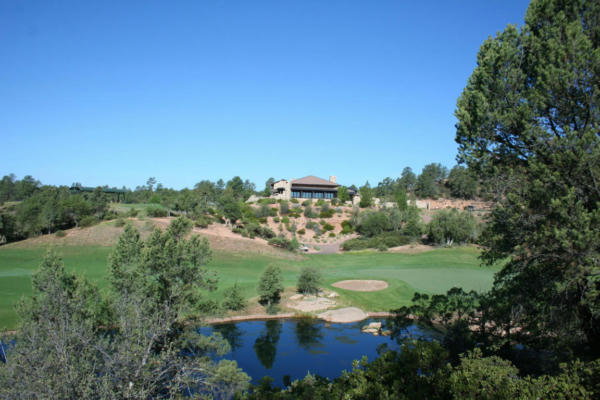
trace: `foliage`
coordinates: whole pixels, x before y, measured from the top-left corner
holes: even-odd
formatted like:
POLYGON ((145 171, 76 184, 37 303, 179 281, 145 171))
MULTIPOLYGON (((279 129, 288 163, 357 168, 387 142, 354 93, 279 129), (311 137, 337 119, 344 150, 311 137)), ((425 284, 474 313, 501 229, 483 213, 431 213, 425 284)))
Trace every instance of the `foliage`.
POLYGON ((93 216, 84 216, 79 223, 79 226, 83 228, 92 226, 98 223, 99 221, 97 217, 93 216))
POLYGON ((283 217, 283 215, 287 215, 289 212, 289 203, 286 201, 282 201, 279 206, 279 212, 283 217))
POLYGON ((380 234, 391 229, 390 223, 387 216, 385 212, 381 211, 368 211, 360 214, 358 223, 357 230, 361 235, 368 237, 372 237, 380 234))
POLYGON ((361 187, 359 192, 360 198, 360 202, 359 204, 361 208, 366 208, 370 207, 373 203, 373 191, 368 181, 367 181, 364 186, 361 187))
POLYGON ((22 302, 19 311, 21 320, 14 347, 9 354, 6 365, 0 368, 0 398, 116 398, 177 396, 193 388, 211 393, 226 392, 231 393, 243 389, 250 378, 230 362, 216 364, 206 357, 211 351, 222 355, 228 348, 226 342, 216 337, 205 337, 179 325, 182 312, 195 302, 197 288, 208 280, 197 273, 199 265, 207 261, 207 244, 202 245, 194 238, 187 241, 182 237, 190 223, 178 219, 163 233, 157 231, 145 242, 141 242, 137 231, 128 225, 119 240, 110 262, 112 291, 109 302, 98 289, 84 280, 66 273, 61 260, 50 251, 32 280, 34 294, 31 300, 22 302), (107 332, 106 326, 116 327, 107 332))
POLYGON ((411 238, 400 233, 392 232, 388 232, 367 238, 360 238, 350 239, 344 242, 341 247, 342 251, 362 250, 371 248, 374 249, 381 249, 400 246, 408 244, 411 242, 411 238))
POLYGON ((347 187, 345 186, 339 186, 337 195, 340 202, 342 202, 342 203, 350 200, 350 195, 347 187))
POLYGON ((310 204, 306 206, 304 212, 304 216, 308 218, 316 218, 318 215, 312 208, 310 204))
MULTIPOLYGON (((497 277, 494 294, 498 304, 511 304, 505 310, 513 313, 512 322, 531 334, 521 339, 533 345, 546 347, 550 344, 562 350, 589 349, 586 353, 600 356, 600 207, 600 138, 598 134, 600 123, 600 87, 597 80, 600 69, 599 31, 600 5, 597 1, 534 0, 530 3, 522 29, 511 26, 483 43, 477 58, 477 64, 457 104, 457 141, 459 145, 459 159, 486 181, 486 188, 498 188, 493 194, 497 203, 484 237, 487 248, 483 258, 489 262, 509 258, 503 270, 497 277)), ((509 313, 502 319, 511 320, 509 313)))
POLYGON ((165 208, 161 207, 148 207, 147 209, 146 207, 146 212, 147 216, 152 217, 167 217, 168 212, 165 208))
POLYGON ((478 187, 477 179, 470 170, 462 166, 454 166, 448 175, 447 185, 450 189, 450 195, 457 198, 472 199, 477 195, 478 187))
POLYGON ((475 219, 471 213, 467 211, 458 211, 454 208, 449 210, 441 210, 433 216, 431 222, 427 225, 428 237, 430 241, 439 245, 451 245, 455 242, 460 244, 471 243, 475 241, 477 234, 476 230, 477 226, 475 219))
POLYGON ((312 267, 306 267, 302 268, 301 272, 298 278, 298 281, 296 286, 299 293, 308 294, 317 294, 319 291, 319 287, 321 280, 321 275, 318 270, 312 267))
POLYGON ((229 310, 236 311, 243 310, 246 306, 246 302, 237 283, 237 281, 233 286, 225 290, 223 294, 224 298, 222 306, 229 310))
POLYGON ((270 263, 264 271, 260 279, 258 287, 259 301, 268 306, 279 301, 281 292, 283 291, 281 272, 280 268, 270 263))
POLYGON ((418 196, 422 198, 430 197, 437 198, 441 193, 441 186, 447 175, 447 168, 438 163, 426 164, 417 179, 415 191, 418 196))

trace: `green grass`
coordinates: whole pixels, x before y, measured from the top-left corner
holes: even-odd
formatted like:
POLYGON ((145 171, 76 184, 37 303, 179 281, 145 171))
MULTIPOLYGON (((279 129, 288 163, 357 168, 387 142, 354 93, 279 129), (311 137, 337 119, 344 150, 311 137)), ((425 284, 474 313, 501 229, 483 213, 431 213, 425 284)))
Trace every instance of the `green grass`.
MULTIPOLYGON (((439 249, 419 254, 375 253, 316 255, 307 256, 300 260, 287 260, 253 254, 240 254, 216 252, 209 268, 217 272, 220 280, 219 289, 215 292, 208 294, 209 298, 222 299, 222 291, 237 282, 247 298, 255 297, 258 278, 269 263, 276 263, 281 267, 285 287, 295 286, 300 269, 304 266, 313 266, 322 272, 324 287, 340 293, 339 303, 351 304, 369 311, 386 311, 409 303, 415 291, 430 293, 442 293, 454 286, 482 291, 491 287, 496 267, 480 267, 476 248, 455 248, 450 249, 439 249), (331 283, 346 279, 380 279, 388 282, 389 288, 376 292, 354 292, 331 287, 331 283)), ((30 275, 37 268, 46 250, 41 247, 24 248, 0 248, 0 331, 14 328, 17 322, 13 306, 23 296, 31 295, 30 275)), ((103 246, 61 246, 57 249, 62 256, 67 270, 82 274, 102 287, 106 287, 107 258, 111 248, 103 246)))
POLYGON ((133 204, 119 203, 111 203, 110 208, 115 211, 119 213, 128 213, 132 208, 138 210, 138 216, 147 216, 146 210, 149 208, 156 208, 167 209, 163 205, 159 204, 149 203, 137 203, 133 204))

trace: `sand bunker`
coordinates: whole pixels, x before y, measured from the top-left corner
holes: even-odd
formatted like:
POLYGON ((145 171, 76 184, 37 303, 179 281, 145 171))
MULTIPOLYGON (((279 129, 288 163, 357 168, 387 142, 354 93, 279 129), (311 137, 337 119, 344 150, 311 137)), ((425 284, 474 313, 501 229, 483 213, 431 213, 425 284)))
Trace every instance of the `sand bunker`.
POLYGON ((296 298, 297 302, 288 304, 288 307, 297 310, 304 312, 310 312, 322 310, 335 306, 336 302, 332 300, 327 298, 311 296, 312 297, 307 297, 302 300, 297 299, 296 298))
POLYGON ((332 284, 332 286, 347 290, 367 292, 374 291, 384 290, 388 287, 388 283, 384 281, 376 280, 344 280, 332 284))
POLYGON ((336 310, 331 310, 317 315, 319 318, 329 322, 338 323, 343 323, 360 321, 365 319, 369 316, 360 309, 353 307, 349 307, 336 310))

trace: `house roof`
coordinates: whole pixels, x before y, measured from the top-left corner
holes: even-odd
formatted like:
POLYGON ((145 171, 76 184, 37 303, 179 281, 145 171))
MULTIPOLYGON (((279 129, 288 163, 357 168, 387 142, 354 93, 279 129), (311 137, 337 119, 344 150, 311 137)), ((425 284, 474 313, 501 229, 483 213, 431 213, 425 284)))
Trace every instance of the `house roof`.
POLYGON ((327 180, 310 175, 299 179, 293 180, 291 181, 292 185, 300 185, 321 186, 336 186, 334 187, 340 186, 336 183, 334 183, 327 180))

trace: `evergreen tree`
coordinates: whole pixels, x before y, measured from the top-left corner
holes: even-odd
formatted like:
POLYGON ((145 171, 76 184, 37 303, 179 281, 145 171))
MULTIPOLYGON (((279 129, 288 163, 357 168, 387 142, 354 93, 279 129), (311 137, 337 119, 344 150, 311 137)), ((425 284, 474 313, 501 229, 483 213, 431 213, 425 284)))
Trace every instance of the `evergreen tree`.
POLYGON ((574 0, 533 0, 528 8, 523 28, 509 26, 495 37, 484 41, 477 58, 477 65, 457 103, 457 141, 459 145, 459 158, 486 180, 495 179, 497 187, 501 187, 485 238, 487 247, 483 257, 490 262, 510 258, 496 278, 495 292, 510 298, 511 310, 521 310, 505 317, 528 333, 519 339, 524 343, 543 338, 552 338, 554 344, 571 346, 588 345, 596 356, 600 355, 600 128, 600 3, 596 1, 574 0))

